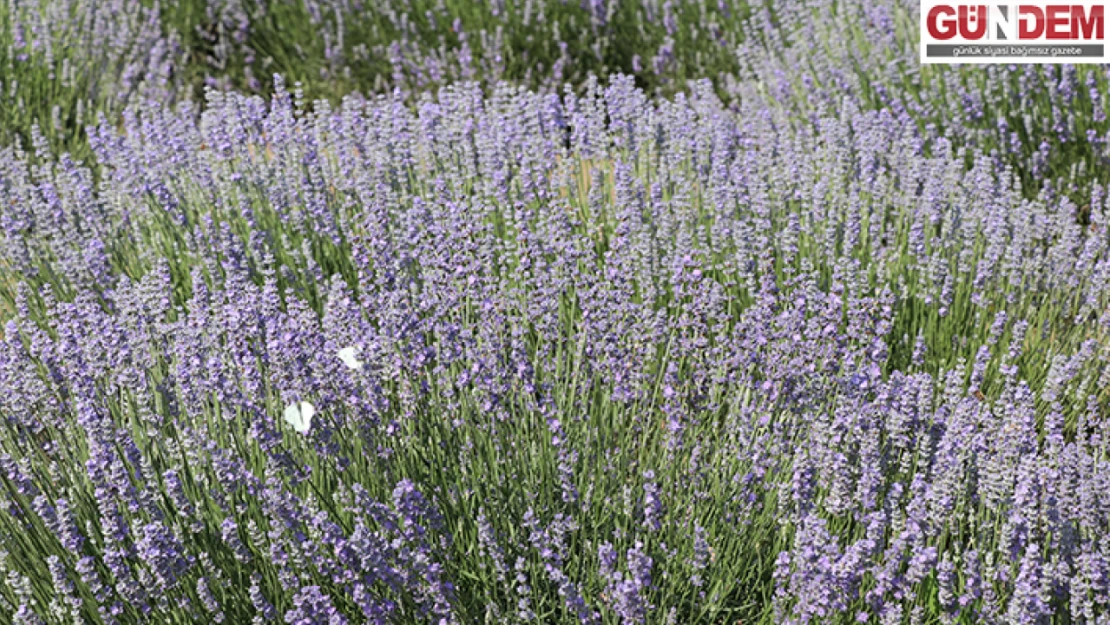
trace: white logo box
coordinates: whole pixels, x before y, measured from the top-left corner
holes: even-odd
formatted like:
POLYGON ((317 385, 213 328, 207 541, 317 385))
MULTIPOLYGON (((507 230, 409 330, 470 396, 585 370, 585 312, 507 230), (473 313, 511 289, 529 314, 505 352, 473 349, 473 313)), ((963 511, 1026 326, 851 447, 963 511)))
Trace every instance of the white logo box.
POLYGON ((1047 64, 1068 63, 1110 63, 1110 50, 1106 44, 1107 16, 1106 1, 1076 0, 1068 2, 959 2, 940 0, 921 0, 920 29, 920 59, 922 63, 967 64, 1002 63, 1006 64, 1029 63, 1047 64))

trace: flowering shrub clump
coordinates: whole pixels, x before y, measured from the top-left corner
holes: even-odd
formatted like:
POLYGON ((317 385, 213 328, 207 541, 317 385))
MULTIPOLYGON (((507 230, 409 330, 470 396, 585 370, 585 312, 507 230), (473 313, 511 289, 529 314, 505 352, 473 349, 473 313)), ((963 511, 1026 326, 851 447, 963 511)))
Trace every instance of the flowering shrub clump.
POLYGON ((82 145, 73 135, 86 124, 95 124, 99 113, 118 111, 135 100, 150 99, 168 101, 180 95, 185 55, 178 37, 163 26, 164 15, 157 4, 121 0, 6 0, 0 11, 0 136, 6 144, 17 139, 29 145, 31 125, 38 123, 46 137, 65 148, 80 150, 82 145))
POLYGON ((1053 184, 1083 207, 1092 183, 1110 184, 1110 122, 1107 118, 1108 74, 1106 66, 1044 65, 921 65, 918 44, 920 3, 910 0, 887 3, 815 0, 802 2, 766 2, 744 24, 746 35, 736 53, 741 66, 737 73, 724 75, 721 81, 730 98, 773 96, 774 106, 788 109, 796 116, 816 119, 827 111, 841 108, 846 97, 862 107, 912 117, 922 137, 944 138, 964 150, 965 165, 973 165, 976 157, 990 157, 1013 169, 1028 196, 1033 197, 1044 184, 1053 184))
POLYGON ((726 108, 706 81, 671 100, 654 100, 620 76, 561 96, 502 85, 487 96, 475 85, 454 85, 406 107, 401 94, 307 107, 277 81, 273 100, 212 92, 203 112, 142 103, 88 131, 98 175, 75 162, 7 148, 0 152, 0 293, 7 311, 0 352, 0 611, 13 622, 560 623, 1105 623, 1110 614, 1110 459, 1106 440, 1110 378, 1110 209, 1104 188, 1094 183, 1083 207, 1048 184, 1030 198, 1006 163, 921 131, 912 113, 843 103, 799 116, 758 91, 726 108))

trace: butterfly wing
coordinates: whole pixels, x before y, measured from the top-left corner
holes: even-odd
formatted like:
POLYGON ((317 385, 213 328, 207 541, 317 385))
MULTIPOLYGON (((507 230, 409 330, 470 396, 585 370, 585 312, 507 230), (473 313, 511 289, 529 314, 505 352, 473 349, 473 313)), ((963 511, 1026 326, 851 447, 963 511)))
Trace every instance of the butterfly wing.
POLYGON ((349 369, 360 369, 363 363, 357 359, 357 351, 355 347, 346 347, 339 350, 338 356, 349 369))
POLYGON ((301 416, 299 406, 295 404, 291 404, 284 409, 284 420, 296 429, 300 429, 299 427, 301 423, 301 416))
POLYGON ((300 404, 292 404, 286 407, 283 415, 286 422, 290 424, 298 433, 306 433, 310 427, 311 419, 315 412, 314 407, 310 403, 301 401, 300 404))

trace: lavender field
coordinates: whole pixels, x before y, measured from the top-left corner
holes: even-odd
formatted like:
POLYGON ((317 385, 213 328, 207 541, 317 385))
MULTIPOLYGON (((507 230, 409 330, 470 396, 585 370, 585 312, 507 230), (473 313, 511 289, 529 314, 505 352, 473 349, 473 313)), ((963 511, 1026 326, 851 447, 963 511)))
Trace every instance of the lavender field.
POLYGON ((713 624, 1110 624, 1110 69, 1096 66, 920 66, 916 1, 726 0, 276 1, 7 0, 0 16, 0 624, 713 624))

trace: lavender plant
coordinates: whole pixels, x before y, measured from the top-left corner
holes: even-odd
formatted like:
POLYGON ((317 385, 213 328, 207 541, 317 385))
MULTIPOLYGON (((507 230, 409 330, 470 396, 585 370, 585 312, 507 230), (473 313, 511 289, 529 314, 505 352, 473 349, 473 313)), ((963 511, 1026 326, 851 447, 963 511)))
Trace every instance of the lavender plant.
POLYGON ((1092 68, 917 68, 912 5, 778 1, 748 15, 746 4, 630 3, 359 4, 184 2, 165 7, 48 1, 0 6, 5 83, 0 128, 23 136, 0 150, 0 623, 1091 623, 1110 623, 1110 459, 1107 448, 1110 274, 1105 157, 1104 71, 1092 68), (255 77, 277 69, 308 82, 289 93, 280 77, 268 88, 255 77), (203 106, 188 97, 196 78, 208 85, 203 106), (29 102, 52 102, 51 124, 29 102))
POLYGON ((146 98, 171 103, 180 91, 180 73, 184 57, 177 37, 163 29, 162 14, 157 4, 149 6, 133 2, 91 2, 83 0, 9 0, 0 5, 0 136, 7 145, 16 140, 30 147, 32 126, 38 125, 42 134, 55 148, 86 156, 83 129, 88 124, 96 124, 98 114, 116 114, 130 102, 146 98))
POLYGON ((570 623, 1105 622, 1108 616, 1107 394, 1108 250, 1106 190, 1093 183, 1084 225, 1077 204, 1050 185, 1028 198, 1016 173, 990 154, 960 152, 946 135, 923 134, 914 116, 847 99, 800 117, 754 85, 727 107, 706 80, 671 100, 649 98, 628 76, 558 96, 503 84, 487 95, 474 83, 451 86, 408 107, 403 94, 308 104, 277 81, 273 100, 211 91, 203 111, 140 102, 88 131, 100 178, 69 158, 38 158, 13 146, 0 153, 3 295, 9 311, 0 352, 2 613, 12 622, 570 623))
POLYGON ((935 138, 943 137, 965 151, 965 162, 970 167, 981 154, 1013 169, 1028 196, 1035 196, 1045 184, 1054 186, 1082 207, 1081 218, 1087 220, 1085 202, 1094 182, 1106 186, 1110 154, 1107 150, 1110 125, 1107 120, 1107 78, 1106 67, 1062 65, 1001 65, 971 66, 921 65, 918 60, 919 3, 830 2, 820 0, 800 2, 767 2, 754 10, 736 55, 743 69, 726 77, 728 97, 747 98, 755 85, 799 117, 820 116, 824 110, 839 108, 845 95, 862 107, 912 116, 921 134, 935 138))

